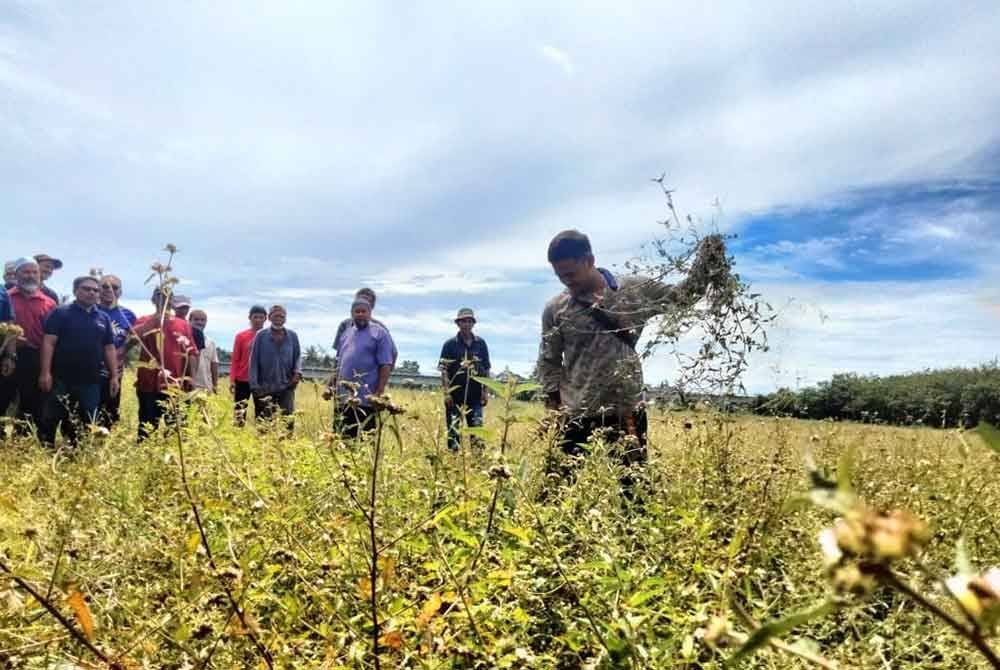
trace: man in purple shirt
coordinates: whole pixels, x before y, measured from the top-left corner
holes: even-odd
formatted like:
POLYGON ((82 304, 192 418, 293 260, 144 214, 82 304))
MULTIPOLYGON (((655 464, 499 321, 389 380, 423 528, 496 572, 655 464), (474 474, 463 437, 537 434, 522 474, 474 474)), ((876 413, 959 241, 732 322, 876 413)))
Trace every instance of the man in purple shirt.
POLYGON ((380 395, 384 392, 393 366, 395 346, 387 330, 371 320, 371 303, 363 297, 356 297, 352 305, 352 323, 341 335, 335 388, 327 390, 325 397, 329 397, 334 391, 338 397, 338 410, 334 428, 342 435, 353 438, 368 427, 371 410, 368 398, 372 395, 380 395))

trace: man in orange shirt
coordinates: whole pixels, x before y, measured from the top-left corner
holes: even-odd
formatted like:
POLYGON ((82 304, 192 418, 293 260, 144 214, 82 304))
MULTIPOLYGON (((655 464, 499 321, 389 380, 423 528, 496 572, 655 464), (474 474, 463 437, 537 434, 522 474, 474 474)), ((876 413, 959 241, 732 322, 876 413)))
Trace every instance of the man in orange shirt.
MULTIPOLYGON (((138 435, 140 442, 155 431, 164 412, 168 398, 165 391, 171 387, 190 388, 192 378, 196 370, 198 355, 190 325, 187 321, 172 316, 167 299, 158 287, 153 293, 152 300, 156 310, 154 314, 142 317, 134 323, 133 330, 141 343, 140 364, 137 373, 136 387, 139 404, 138 412, 139 424, 138 435), (149 362, 155 363, 155 367, 146 367, 149 362), (162 353, 159 345, 162 341, 162 353)), ((168 423, 173 423, 176 418, 167 416, 168 423)))
POLYGON ((249 310, 249 319, 250 327, 235 336, 231 358, 230 373, 230 390, 235 400, 234 413, 234 420, 237 426, 244 426, 249 399, 253 398, 255 416, 259 416, 261 408, 258 404, 257 397, 252 394, 249 382, 249 369, 252 346, 255 336, 263 327, 267 319, 267 311, 263 306, 255 305, 249 310))
POLYGON ((38 382, 41 369, 40 352, 44 334, 44 322, 49 313, 56 307, 56 303, 42 292, 40 271, 38 262, 29 257, 19 259, 15 264, 15 270, 17 286, 7 291, 15 314, 15 321, 24 331, 16 344, 13 381, 20 399, 17 417, 20 429, 29 432, 33 426, 37 429, 46 395, 40 390, 38 382))

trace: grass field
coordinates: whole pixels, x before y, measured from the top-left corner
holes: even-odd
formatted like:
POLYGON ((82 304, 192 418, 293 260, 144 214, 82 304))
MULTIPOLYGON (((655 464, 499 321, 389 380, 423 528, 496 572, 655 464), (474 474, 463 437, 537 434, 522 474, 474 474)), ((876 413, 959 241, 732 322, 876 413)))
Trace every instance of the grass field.
MULTIPOLYGON (((491 434, 485 451, 450 454, 444 447, 443 410, 436 395, 393 392, 406 413, 388 420, 380 438, 345 444, 329 432, 329 410, 312 384, 299 390, 296 435, 232 428, 228 397, 195 406, 181 441, 163 436, 135 445, 135 398, 127 391, 121 428, 68 457, 8 438, 0 454, 0 550, 4 563, 23 583, 0 574, 0 668, 103 667, 99 660, 24 589, 26 583, 108 658, 128 668, 518 668, 718 668, 734 652, 703 640, 715 617, 727 616, 736 634, 752 632, 731 609, 734 602, 760 623, 811 606, 830 594, 816 535, 834 519, 826 511, 787 505, 810 488, 803 465, 806 450, 832 470, 846 450, 855 450, 851 478, 860 496, 877 509, 907 509, 930 523, 933 536, 919 558, 897 562, 896 571, 949 612, 957 611, 930 575, 952 573, 957 541, 964 536, 968 557, 980 568, 1000 564, 998 456, 972 436, 943 431, 724 416, 712 413, 651 414, 651 448, 642 510, 620 500, 617 466, 600 443, 569 483, 545 475, 552 439, 538 431, 539 405, 493 402, 487 409, 491 434), (517 415, 505 442, 501 414, 517 415)), ((879 587, 867 598, 847 598, 837 611, 783 634, 784 642, 842 668, 989 668, 970 645, 895 590, 879 587)), ((816 667, 770 647, 748 658, 742 668, 816 667)))

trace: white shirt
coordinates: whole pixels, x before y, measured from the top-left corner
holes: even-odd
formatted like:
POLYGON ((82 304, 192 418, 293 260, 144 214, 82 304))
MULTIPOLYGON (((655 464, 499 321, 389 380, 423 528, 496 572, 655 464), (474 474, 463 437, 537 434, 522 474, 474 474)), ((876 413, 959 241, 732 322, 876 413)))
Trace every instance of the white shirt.
POLYGON ((205 339, 205 347, 200 351, 197 369, 193 379, 193 386, 196 388, 205 389, 211 391, 213 387, 211 369, 211 363, 219 363, 217 348, 214 341, 207 337, 205 339))

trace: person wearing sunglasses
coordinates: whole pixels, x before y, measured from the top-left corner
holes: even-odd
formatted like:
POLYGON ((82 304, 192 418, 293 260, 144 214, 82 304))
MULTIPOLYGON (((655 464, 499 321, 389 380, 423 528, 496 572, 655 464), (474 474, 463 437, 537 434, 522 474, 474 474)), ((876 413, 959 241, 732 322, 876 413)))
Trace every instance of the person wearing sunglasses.
MULTIPOLYGON (((118 364, 117 368, 119 376, 118 383, 119 389, 125 365, 125 359, 129 344, 132 326, 137 319, 136 315, 129 309, 120 305, 119 300, 122 293, 122 280, 115 275, 107 274, 100 277, 100 296, 97 308, 109 317, 112 326, 113 338, 118 364)), ((110 429, 120 418, 121 393, 111 394, 111 380, 108 370, 102 366, 102 376, 100 406, 98 421, 102 426, 110 429)))
POLYGON ((74 302, 56 307, 45 319, 38 386, 42 393, 47 394, 39 434, 40 441, 50 446, 54 444, 57 427, 61 424, 63 434, 72 446, 77 444, 77 427, 96 423, 100 399, 102 362, 110 373, 110 393, 119 394, 119 378, 112 325, 109 317, 97 307, 101 290, 98 279, 92 276, 82 276, 73 281, 74 302))

